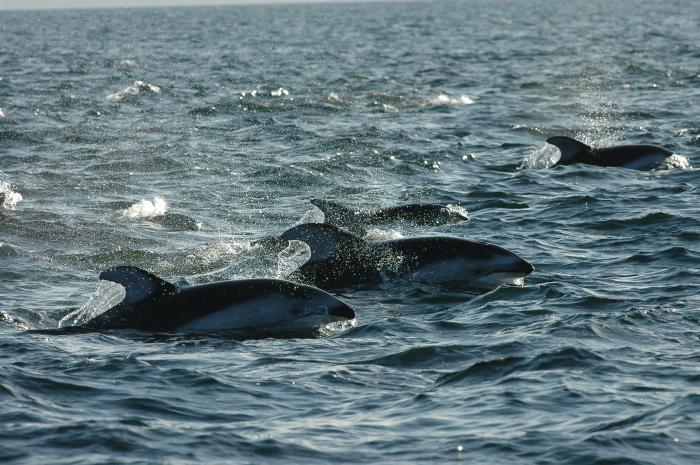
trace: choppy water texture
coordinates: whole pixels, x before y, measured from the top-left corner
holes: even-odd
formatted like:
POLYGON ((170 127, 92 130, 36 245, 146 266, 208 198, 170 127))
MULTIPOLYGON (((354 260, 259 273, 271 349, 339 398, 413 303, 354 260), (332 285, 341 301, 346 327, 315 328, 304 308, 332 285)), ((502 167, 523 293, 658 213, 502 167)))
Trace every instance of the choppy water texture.
POLYGON ((304 463, 695 464, 700 456, 700 274, 698 170, 677 168, 647 172, 579 165, 547 169, 558 152, 543 140, 560 133, 595 144, 650 143, 665 146, 700 166, 700 11, 693 1, 466 2, 28 12, 0 12, 0 188, 4 195, 0 224, 0 461, 10 464, 185 463, 304 463), (441 233, 493 242, 520 254, 537 268, 522 287, 506 286, 481 294, 422 287, 348 291, 340 295, 358 310, 358 325, 317 339, 239 341, 218 337, 124 333, 56 335, 27 332, 77 321, 112 294, 98 290, 97 273, 115 264, 136 264, 177 282, 199 283, 237 277, 286 275, 294 250, 279 257, 250 242, 321 215, 307 202, 314 197, 334 200, 367 210, 413 202, 451 203, 469 210, 469 222, 443 227, 394 226, 369 232, 375 238, 441 233), (180 228, 156 219, 170 213, 191 219, 202 227, 180 228))

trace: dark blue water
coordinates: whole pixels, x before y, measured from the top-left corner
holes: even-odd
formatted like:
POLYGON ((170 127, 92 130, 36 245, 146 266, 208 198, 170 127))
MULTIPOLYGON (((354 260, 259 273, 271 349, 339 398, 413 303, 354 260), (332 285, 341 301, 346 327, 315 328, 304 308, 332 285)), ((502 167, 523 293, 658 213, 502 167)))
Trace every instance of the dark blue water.
POLYGON ((700 11, 692 1, 505 1, 25 12, 0 12, 0 191, 6 194, 0 216, 0 461, 7 464, 190 463, 308 463, 695 464, 700 456, 700 174, 691 167, 700 164, 700 11), (369 231, 370 239, 442 233, 496 243, 524 257, 537 268, 522 286, 503 286, 482 294, 403 285, 340 293, 358 311, 357 325, 313 339, 240 341, 219 337, 114 332, 62 335, 28 332, 81 322, 119 297, 96 278, 101 270, 120 264, 138 265, 175 282, 203 283, 228 278, 287 275, 294 263, 250 242, 304 221, 320 220, 311 198, 326 198, 366 210, 412 202, 452 203, 470 211, 470 221, 457 225, 429 228, 401 224, 369 231), (652 142, 679 154, 673 166, 650 172, 577 165, 550 168, 559 152, 544 139, 562 133, 598 146, 652 142), (185 215, 202 225, 182 232, 156 221, 163 212, 185 215))

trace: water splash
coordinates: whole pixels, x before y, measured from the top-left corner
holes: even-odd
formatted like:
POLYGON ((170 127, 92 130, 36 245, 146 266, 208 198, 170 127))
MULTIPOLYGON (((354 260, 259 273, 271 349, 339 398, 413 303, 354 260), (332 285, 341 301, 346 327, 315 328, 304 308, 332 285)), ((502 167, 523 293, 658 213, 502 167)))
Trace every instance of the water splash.
POLYGON ((100 281, 95 291, 89 298, 87 302, 65 316, 58 323, 58 328, 69 326, 78 326, 82 325, 91 319, 118 304, 124 299, 126 292, 123 286, 119 284, 107 281, 100 281))
POLYGON ((142 92, 159 93, 161 92, 161 88, 159 86, 147 83, 143 81, 137 80, 131 85, 123 89, 113 93, 107 95, 106 98, 108 101, 118 102, 122 100, 127 97, 134 96, 141 94, 142 92))
POLYGON ((443 93, 429 100, 428 104, 433 106, 450 105, 471 105, 476 103, 476 101, 466 95, 461 95, 458 97, 452 97, 448 95, 443 93))
POLYGON ((319 209, 313 208, 314 209, 307 210, 302 217, 295 223, 295 227, 297 225, 311 223, 324 223, 325 219, 324 215, 319 209))
POLYGON ((166 201, 159 197, 154 197, 153 200, 143 199, 139 202, 133 205, 123 212, 124 217, 135 219, 150 218, 161 216, 165 214, 168 207, 166 201))
POLYGON ((521 169, 546 169, 555 165, 560 158, 560 152, 556 147, 550 144, 545 144, 544 146, 532 149, 528 152, 518 168, 521 169))
POLYGON ((446 207, 450 213, 455 213, 459 215, 464 217, 465 219, 469 217, 468 212, 465 208, 459 205, 451 204, 446 205, 446 207))
POLYGON ((677 154, 673 154, 667 158, 663 167, 661 168, 668 169, 674 169, 689 170, 693 169, 688 158, 682 155, 677 154))
MULTIPOLYGON (((118 62, 117 66, 119 67, 126 68, 137 67, 140 65, 139 64, 136 60, 132 59, 123 59, 118 62)), ((142 82, 140 81, 135 81, 138 82, 142 82)))
POLYGON ((0 208, 11 210, 15 210, 16 205, 23 200, 23 196, 19 193, 12 190, 11 185, 6 181, 0 180, 0 208))
POLYGON ((280 279, 286 278, 288 276, 295 270, 308 261, 311 257, 311 249, 307 244, 301 241, 293 240, 289 242, 288 247, 279 253, 277 257, 277 268, 276 277, 280 279))

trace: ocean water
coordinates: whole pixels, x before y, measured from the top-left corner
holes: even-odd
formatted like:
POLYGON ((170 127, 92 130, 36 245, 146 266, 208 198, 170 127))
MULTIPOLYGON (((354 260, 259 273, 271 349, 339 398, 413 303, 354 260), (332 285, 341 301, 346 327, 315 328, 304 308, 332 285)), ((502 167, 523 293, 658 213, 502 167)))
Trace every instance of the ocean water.
POLYGON ((8 464, 374 463, 595 464, 697 464, 700 457, 700 231, 700 49, 700 11, 693 1, 473 1, 19 12, 0 12, 0 323, 0 462, 8 464), (78 323, 118 299, 119 291, 97 281, 98 272, 115 265, 138 265, 179 284, 245 277, 285 277, 294 267, 295 250, 276 255, 253 241, 321 217, 309 199, 331 199, 365 211, 417 201, 456 205, 470 212, 469 222, 441 227, 394 225, 372 229, 369 239, 445 234, 500 244, 531 262, 537 270, 523 282, 481 293, 397 284, 338 293, 358 311, 357 324, 311 339, 236 340, 219 336, 122 332, 48 334, 31 331, 78 323), (678 153, 673 165, 651 172, 578 165, 551 168, 558 152, 544 140, 561 133, 599 146, 650 142, 678 153), (184 223, 160 221, 170 213, 192 220, 184 223))

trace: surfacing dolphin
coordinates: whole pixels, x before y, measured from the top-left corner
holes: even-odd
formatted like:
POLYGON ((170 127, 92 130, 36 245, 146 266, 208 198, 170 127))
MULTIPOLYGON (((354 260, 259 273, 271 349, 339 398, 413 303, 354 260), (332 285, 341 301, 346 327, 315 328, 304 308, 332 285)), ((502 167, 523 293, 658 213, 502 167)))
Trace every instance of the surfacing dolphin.
POLYGON ((126 291, 124 301, 86 322, 83 327, 94 330, 127 329, 174 332, 193 331, 236 332, 244 335, 264 332, 280 332, 292 334, 305 334, 327 324, 354 319, 355 311, 343 302, 322 290, 308 286, 275 279, 252 279, 218 282, 180 288, 142 269, 131 266, 119 266, 100 273, 100 279, 122 284, 126 291))
POLYGON ((288 278, 326 289, 334 289, 352 286, 380 284, 388 278, 405 278, 426 284, 467 286, 481 288, 517 281, 533 271, 532 265, 515 254, 499 246, 446 236, 409 238, 369 243, 330 224, 303 224, 291 228, 281 235, 281 239, 302 241, 309 246, 311 253, 309 260, 292 273, 288 278))
POLYGON ((191 217, 181 214, 167 212, 163 215, 147 218, 148 221, 159 224, 170 231, 199 231, 201 228, 201 223, 191 217))
POLYGON ((362 233, 365 226, 381 225, 387 223, 405 222, 425 226, 432 226, 458 223, 468 220, 468 213, 460 208, 435 204, 409 204, 366 212, 356 212, 336 202, 318 199, 314 199, 310 202, 323 212, 325 223, 349 229, 354 232, 362 233))
POLYGON ((560 150, 561 156, 555 165, 569 165, 575 163, 581 163, 607 167, 619 167, 647 171, 656 168, 670 156, 674 153, 655 145, 626 145, 603 148, 595 148, 574 139, 563 136, 547 138, 547 143, 554 145, 560 150))

